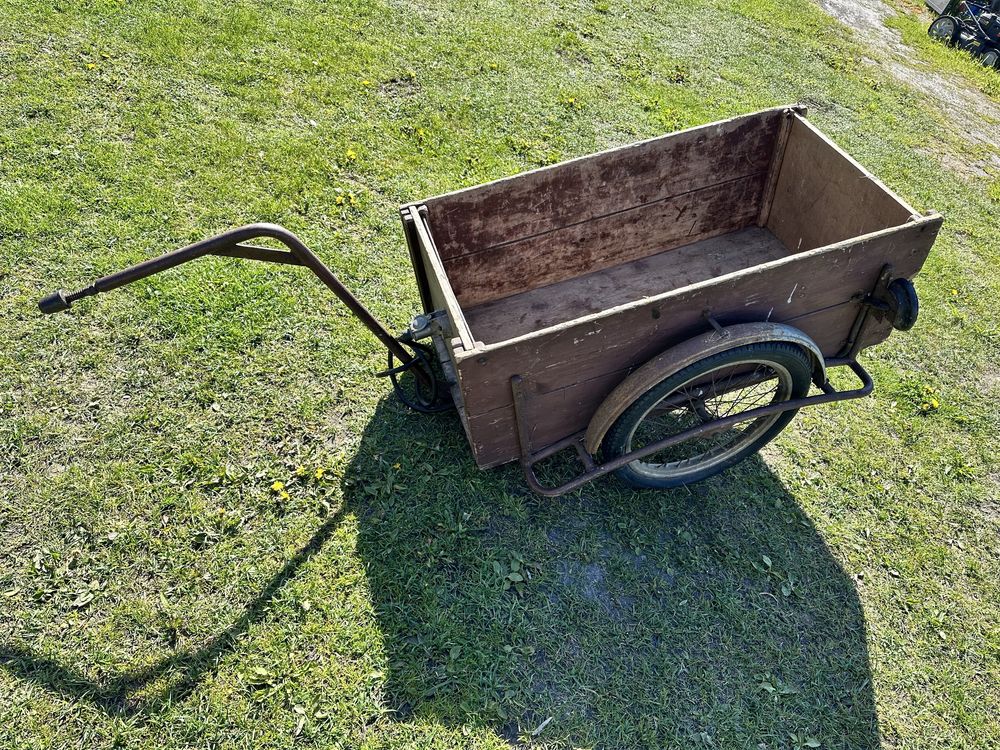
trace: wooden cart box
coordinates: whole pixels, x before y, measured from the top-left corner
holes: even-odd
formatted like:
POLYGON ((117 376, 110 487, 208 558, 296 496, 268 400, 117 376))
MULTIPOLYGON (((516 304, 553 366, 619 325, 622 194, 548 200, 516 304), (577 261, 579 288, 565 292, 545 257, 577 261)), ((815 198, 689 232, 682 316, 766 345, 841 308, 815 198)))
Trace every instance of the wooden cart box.
MULTIPOLYGON (((794 108, 777 108, 668 135, 405 206, 402 215, 426 312, 444 309, 450 322, 445 356, 455 399, 478 466, 495 466, 521 457, 510 379, 520 374, 528 397, 529 451, 536 451, 584 428, 603 400, 630 372, 667 348, 706 329, 706 312, 724 325, 762 321, 790 323, 810 336, 828 359, 842 355, 863 299, 888 262, 896 277, 912 278, 925 260, 942 221, 937 214, 922 217, 816 129, 794 108)), ((889 321, 872 321, 863 330, 862 347, 883 341, 892 329, 889 321)))

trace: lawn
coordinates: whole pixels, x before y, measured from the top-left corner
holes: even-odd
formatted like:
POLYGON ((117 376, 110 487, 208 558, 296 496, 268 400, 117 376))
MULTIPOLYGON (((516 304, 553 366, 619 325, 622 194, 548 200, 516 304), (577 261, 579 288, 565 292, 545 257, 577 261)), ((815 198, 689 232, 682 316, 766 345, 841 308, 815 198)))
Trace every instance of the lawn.
POLYGON ((256 0, 15 0, 0 11, 0 748, 497 748, 983 748, 1000 746, 1000 438, 998 151, 962 140, 928 100, 895 81, 877 56, 807 0, 562 1, 256 0), (267 219, 299 233, 381 319, 401 329, 419 306, 396 210, 402 203, 673 130, 796 100, 808 104, 813 121, 919 210, 940 210, 946 225, 917 284, 923 309, 917 328, 865 353, 878 387, 870 399, 804 412, 761 457, 688 490, 635 492, 608 478, 557 501, 531 496, 515 466, 478 472, 453 414, 425 417, 406 411, 372 373, 384 365, 381 348, 319 284, 300 270, 212 258, 42 318, 37 298, 235 225, 267 219))

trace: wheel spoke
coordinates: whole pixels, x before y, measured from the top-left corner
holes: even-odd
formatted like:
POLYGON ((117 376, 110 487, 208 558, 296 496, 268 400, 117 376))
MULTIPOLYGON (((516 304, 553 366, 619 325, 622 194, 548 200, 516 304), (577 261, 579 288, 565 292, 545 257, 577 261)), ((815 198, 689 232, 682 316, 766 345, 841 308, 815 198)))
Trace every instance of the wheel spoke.
MULTIPOLYGON (((636 450, 666 437, 714 420, 734 416, 788 397, 790 386, 788 373, 779 371, 767 362, 746 362, 723 367, 705 374, 692 385, 685 385, 668 394, 649 410, 633 432, 629 450, 636 450)), ((728 428, 682 442, 635 462, 641 469, 660 475, 679 473, 708 462, 724 459, 768 427, 779 415, 742 421, 728 428)))

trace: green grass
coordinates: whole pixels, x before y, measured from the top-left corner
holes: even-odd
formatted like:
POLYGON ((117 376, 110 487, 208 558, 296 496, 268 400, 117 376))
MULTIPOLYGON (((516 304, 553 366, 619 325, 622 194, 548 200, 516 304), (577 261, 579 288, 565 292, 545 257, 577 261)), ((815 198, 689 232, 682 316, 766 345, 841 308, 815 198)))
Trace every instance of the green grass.
MULTIPOLYGON (((490 747, 711 748, 983 748, 1000 745, 1000 564, 1000 529, 997 173, 974 183, 943 165, 990 155, 945 129, 931 102, 898 84, 838 25, 805 0, 692 0, 688 2, 424 2, 21 0, 0 9, 0 447, 0 746, 13 748, 490 747), (209 259, 43 319, 33 307, 40 296, 245 221, 274 220, 301 234, 381 319, 401 328, 419 305, 395 211, 404 202, 674 129, 791 101, 805 101, 815 122, 920 210, 941 210, 946 226, 920 278, 921 322, 865 355, 878 386, 871 399, 804 412, 764 455, 704 484, 672 492, 631 492, 609 478, 557 502, 531 496, 516 468, 476 471, 455 416, 421 417, 399 407, 372 373, 383 365, 379 347, 315 281, 294 270, 209 259), (527 583, 505 589, 513 571, 527 583)), ((897 25, 922 54, 940 56, 902 21, 897 25)))
POLYGON ((950 48, 930 38, 927 33, 929 22, 934 16, 928 14, 914 15, 910 13, 900 12, 886 19, 886 26, 899 32, 903 41, 913 52, 913 59, 930 64, 933 70, 942 70, 960 76, 959 81, 970 82, 980 91, 996 102, 1000 102, 1000 72, 984 67, 971 53, 955 48, 950 48))

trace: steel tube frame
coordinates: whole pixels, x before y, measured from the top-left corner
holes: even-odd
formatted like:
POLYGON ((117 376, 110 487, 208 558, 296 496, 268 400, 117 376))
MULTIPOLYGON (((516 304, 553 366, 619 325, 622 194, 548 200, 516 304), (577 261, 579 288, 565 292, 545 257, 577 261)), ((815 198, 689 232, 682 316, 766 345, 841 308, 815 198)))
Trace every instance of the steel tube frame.
POLYGON ((856 360, 827 360, 827 367, 848 366, 861 381, 861 388, 845 391, 837 391, 827 384, 824 393, 786 401, 758 408, 712 421, 683 431, 599 465, 583 445, 585 430, 565 438, 537 452, 526 452, 528 429, 523 378, 519 375, 514 376, 511 381, 516 423, 522 448, 521 466, 527 482, 533 491, 541 495, 553 497, 564 494, 635 461, 682 442, 726 429, 738 423, 805 407, 865 397, 872 393, 874 386, 871 376, 856 360), (533 465, 571 447, 575 448, 585 470, 582 474, 558 487, 545 487, 538 481, 533 465))
MULTIPOLYGON (((395 357, 406 365, 415 359, 340 281, 320 259, 292 232, 276 224, 257 223, 236 228, 108 275, 73 293, 67 293, 61 290, 43 299, 38 305, 44 314, 68 309, 73 302, 83 298, 110 291, 141 279, 208 255, 214 255, 308 267, 395 357), (250 241, 261 238, 275 239, 286 247, 287 251, 244 244, 250 241)), ((423 380, 428 376, 417 366, 414 374, 423 380)))

